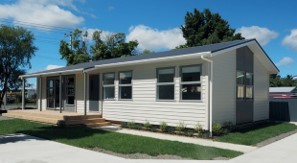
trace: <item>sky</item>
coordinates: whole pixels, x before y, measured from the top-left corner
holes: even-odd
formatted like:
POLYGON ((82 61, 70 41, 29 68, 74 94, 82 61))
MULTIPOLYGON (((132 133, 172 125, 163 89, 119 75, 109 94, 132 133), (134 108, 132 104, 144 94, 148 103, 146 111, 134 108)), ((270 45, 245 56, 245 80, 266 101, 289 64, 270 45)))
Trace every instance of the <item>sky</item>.
POLYGON ((250 0, 246 1, 230 0, 124 0, 21 0, 1 0, 0 5, 0 24, 19 26, 27 28, 35 35, 35 39, 34 43, 38 48, 31 62, 33 67, 27 71, 30 73, 60 67, 66 65, 66 61, 61 59, 59 52, 59 43, 62 39, 69 40, 68 33, 76 28, 88 31, 90 35, 94 30, 100 30, 105 34, 121 32, 125 32, 127 41, 134 40, 138 40, 139 43, 138 48, 139 51, 146 49, 154 51, 170 50, 177 46, 185 43, 180 27, 184 22, 184 17, 187 12, 192 12, 195 8, 201 11, 208 8, 215 13, 219 13, 223 18, 229 22, 231 28, 236 29, 236 32, 241 33, 246 38, 256 38, 260 43, 266 52, 279 69, 281 76, 292 75, 297 75, 297 16, 296 11, 297 1, 293 0, 272 1, 270 0, 250 0))

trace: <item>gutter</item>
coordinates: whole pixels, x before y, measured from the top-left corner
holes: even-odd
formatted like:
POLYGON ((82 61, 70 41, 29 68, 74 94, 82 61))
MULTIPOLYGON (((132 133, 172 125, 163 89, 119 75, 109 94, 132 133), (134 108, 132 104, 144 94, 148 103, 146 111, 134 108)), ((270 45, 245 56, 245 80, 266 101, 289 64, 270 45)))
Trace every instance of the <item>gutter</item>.
MULTIPOLYGON (((209 87, 209 99, 208 97, 209 101, 209 129, 210 135, 208 136, 212 137, 212 129, 213 119, 212 121, 213 117, 213 60, 209 59, 210 58, 205 58, 203 54, 201 57, 201 59, 210 63, 210 70, 211 68, 210 72, 209 87)), ((209 69, 209 66, 208 67, 209 69)))

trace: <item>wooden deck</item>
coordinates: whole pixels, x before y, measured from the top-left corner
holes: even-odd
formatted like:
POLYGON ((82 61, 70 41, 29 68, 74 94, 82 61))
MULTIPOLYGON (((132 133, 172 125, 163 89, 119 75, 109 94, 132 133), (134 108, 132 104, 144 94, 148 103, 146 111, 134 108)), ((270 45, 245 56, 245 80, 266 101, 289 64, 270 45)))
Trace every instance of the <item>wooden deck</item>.
POLYGON ((15 118, 28 120, 38 122, 56 125, 59 126, 66 125, 64 126, 81 125, 85 125, 91 127, 98 127, 108 125, 110 125, 110 122, 108 122, 99 114, 92 113, 88 113, 86 116, 82 114, 78 113, 70 112, 65 112, 61 113, 58 111, 49 111, 29 110, 8 110, 8 112, 2 115, 5 116, 15 118))

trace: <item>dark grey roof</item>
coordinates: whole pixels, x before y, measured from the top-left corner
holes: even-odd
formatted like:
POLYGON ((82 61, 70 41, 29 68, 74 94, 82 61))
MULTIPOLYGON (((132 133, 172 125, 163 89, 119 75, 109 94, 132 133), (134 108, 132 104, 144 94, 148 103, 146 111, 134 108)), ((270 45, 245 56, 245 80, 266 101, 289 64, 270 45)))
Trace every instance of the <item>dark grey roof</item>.
POLYGON ((43 71, 38 72, 27 75, 35 75, 47 73, 52 73, 56 72, 63 71, 78 69, 87 69, 92 68, 96 65, 109 64, 114 63, 118 63, 132 61, 148 59, 155 58, 160 58, 165 57, 182 55, 196 53, 211 52, 211 53, 226 49, 232 47, 249 42, 256 40, 254 39, 247 39, 243 40, 239 40, 220 43, 212 44, 201 46, 199 46, 188 48, 179 49, 162 52, 155 53, 151 54, 142 55, 127 57, 108 59, 78 64, 60 68, 43 71))

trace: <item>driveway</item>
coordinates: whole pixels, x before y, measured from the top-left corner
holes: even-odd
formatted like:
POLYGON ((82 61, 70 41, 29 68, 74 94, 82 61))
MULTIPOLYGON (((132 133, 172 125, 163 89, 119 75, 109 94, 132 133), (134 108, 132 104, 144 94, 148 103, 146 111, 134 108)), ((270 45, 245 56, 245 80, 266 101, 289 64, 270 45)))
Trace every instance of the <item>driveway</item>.
POLYGON ((90 163, 94 162, 115 163, 164 163, 168 162, 177 163, 221 162, 241 163, 258 162, 297 162, 297 134, 292 135, 286 138, 271 144, 230 160, 209 161, 185 160, 142 160, 140 159, 136 160, 126 159, 106 154, 83 149, 38 138, 26 135, 20 134, 18 135, 12 135, 4 136, 0 137, 0 162, 3 163, 65 163, 69 162, 74 163, 83 163, 81 162, 90 163))

